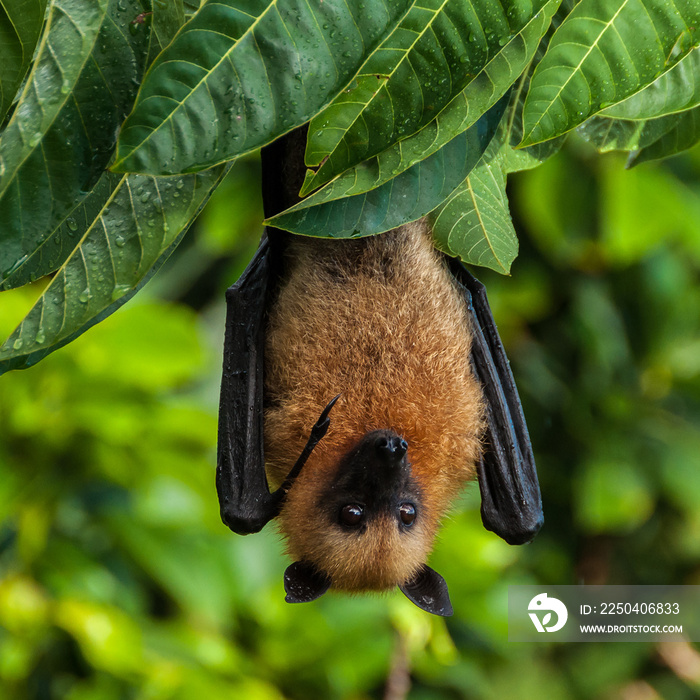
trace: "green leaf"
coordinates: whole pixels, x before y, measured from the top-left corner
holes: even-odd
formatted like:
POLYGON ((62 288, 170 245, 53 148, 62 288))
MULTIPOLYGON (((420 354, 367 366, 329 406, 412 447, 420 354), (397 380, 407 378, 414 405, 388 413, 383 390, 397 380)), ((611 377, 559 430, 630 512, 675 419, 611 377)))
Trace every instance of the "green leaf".
POLYGON ((558 152, 567 138, 564 136, 526 148, 516 149, 522 139, 523 129, 522 117, 525 100, 534 70, 545 54, 552 37, 573 7, 573 0, 564 0, 554 14, 550 26, 538 46, 530 66, 522 74, 511 92, 510 100, 496 138, 502 144, 501 165, 505 173, 515 172, 536 167, 558 152))
POLYGON ((697 43, 696 28, 700 19, 700 4, 695 0, 684 0, 674 3, 648 0, 581 0, 554 35, 547 52, 535 71, 524 109, 524 137, 522 145, 532 145, 565 133, 602 109, 617 103, 649 84, 674 65, 697 43))
MULTIPOLYGON (((147 64, 150 66, 158 55, 173 39, 185 22, 185 13, 183 0, 153 0, 152 27, 152 40, 147 64)), ((144 14, 138 21, 145 23, 151 19, 148 14, 144 14)))
POLYGON ((696 145, 700 140, 700 106, 696 108, 680 113, 674 126, 651 144, 642 148, 638 154, 632 156, 628 162, 628 168, 645 162, 675 155, 696 145))
MULTIPOLYGON (((198 11, 200 6, 200 0, 183 0, 183 3, 185 14, 186 19, 188 19, 198 11)), ((167 2, 167 0, 163 0, 163 2, 167 2)))
POLYGON ((624 120, 595 116, 588 120, 577 128, 577 133, 590 143, 600 152, 608 152, 614 150, 633 151, 649 145, 674 128, 679 119, 679 115, 669 115, 658 119, 648 120, 624 120))
POLYGON ((141 25, 130 31, 130 22, 144 10, 140 0, 57 0, 50 10, 37 55, 16 109, 0 139, 0 221, 4 224, 0 252, 0 281, 53 232, 98 180, 113 151, 118 127, 132 103, 145 66, 149 31, 141 25))
MULTIPOLYGON (((482 156, 495 134, 507 103, 507 98, 503 98, 474 124, 432 155, 375 189, 357 194, 354 190, 351 182, 336 180, 296 205, 268 220, 268 225, 304 235, 341 238, 371 235, 392 229, 426 215, 447 198, 463 181, 482 156)), ((371 160, 367 167, 373 167, 371 160)))
POLYGON ((307 166, 321 166, 316 173, 309 172, 301 194, 310 192, 349 168, 384 151, 399 141, 394 150, 406 148, 399 167, 404 169, 435 151, 471 124, 502 96, 529 63, 561 0, 542 2, 483 0, 473 4, 452 0, 432 0, 430 7, 414 6, 404 21, 366 63, 353 88, 342 94, 310 123, 306 157, 307 166), (429 125, 429 131, 410 144, 402 140, 429 125), (481 26, 485 16, 490 20, 486 30, 481 26))
MULTIPOLYGON (((567 135, 525 148, 516 148, 522 139, 523 128, 522 119, 523 108, 533 68, 521 76, 512 90, 509 104, 499 129, 499 133, 497 137, 503 144, 500 164, 505 173, 515 172, 535 168, 559 151, 566 139, 567 135)), ((538 55, 541 49, 544 54, 544 49, 539 48, 538 55)))
MULTIPOLYGON (((105 171, 84 199, 78 199, 76 206, 57 222, 54 228, 33 251, 15 262, 10 273, 0 285, 0 291, 21 286, 53 272, 63 264, 121 180, 121 176, 105 171)), ((175 0, 167 4, 159 0, 154 4, 153 23, 150 38, 149 55, 157 55, 162 48, 161 44, 167 44, 184 20, 181 0, 175 0)), ((151 24, 151 13, 142 13, 129 23, 130 31, 141 31, 141 27, 136 25, 151 24)))
MULTIPOLYGON (((433 154, 458 134, 470 126, 502 96, 513 81, 528 64, 542 34, 546 29, 558 0, 548 4, 530 23, 503 48, 462 92, 429 124, 417 133, 393 145, 378 155, 340 175, 334 182, 335 187, 342 188, 345 183, 352 184, 352 190, 355 194, 377 188, 410 167, 433 154)), ((301 192, 308 191, 310 183, 308 179, 301 192)), ((306 176, 313 179, 313 171, 308 171, 306 176)))
POLYGON ((601 111, 600 116, 631 120, 652 119, 693 108, 700 105, 700 49, 694 49, 669 70, 648 86, 619 103, 601 111))
POLYGON ((138 175, 122 176, 110 199, 95 218, 70 256, 56 274, 35 305, 0 349, 0 373, 13 369, 29 367, 56 349, 68 343, 93 325, 104 319, 136 293, 172 252, 224 174, 225 165, 198 174, 164 179, 138 175))
POLYGON ((221 0, 204 4, 148 70, 133 111, 124 124, 119 138, 115 171, 167 174, 196 171, 259 148, 311 118, 345 88, 369 54, 407 11, 409 0, 366 0, 361 6, 341 0, 314 2, 307 0, 221 0))
POLYGON ((153 4, 154 28, 155 34, 157 35, 160 46, 164 48, 170 43, 179 30, 185 24, 185 13, 183 0, 154 0, 153 4))
POLYGON ((1 125, 28 68, 43 25, 46 5, 46 0, 0 0, 0 123, 1 125))
POLYGON ((449 255, 458 257, 464 262, 489 268, 504 274, 509 273, 511 265, 518 253, 518 240, 510 216, 505 188, 506 182, 502 152, 489 160, 485 157, 447 200, 428 216, 436 247, 449 255))
POLYGON ((122 180, 122 176, 106 171, 85 198, 79 202, 45 239, 31 252, 19 259, 12 268, 6 271, 6 277, 0 285, 0 291, 18 287, 31 282, 58 269, 65 261, 78 244, 85 232, 91 225, 122 180))

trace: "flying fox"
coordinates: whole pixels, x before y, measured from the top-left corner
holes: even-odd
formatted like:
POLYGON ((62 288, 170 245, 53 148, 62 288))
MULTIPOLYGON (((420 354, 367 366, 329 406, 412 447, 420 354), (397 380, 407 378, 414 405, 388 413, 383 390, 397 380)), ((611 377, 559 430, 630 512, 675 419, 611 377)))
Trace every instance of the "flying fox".
POLYGON ((514 545, 530 541, 543 524, 541 501, 532 451, 515 384, 482 287, 461 264, 434 249, 428 224, 421 220, 375 236, 345 240, 317 239, 268 229, 253 260, 236 284, 227 291, 227 313, 219 423, 217 483, 222 519, 235 533, 254 533, 275 518, 293 562, 284 575, 287 602, 313 601, 330 589, 353 592, 399 589, 420 608, 442 617, 453 613, 445 580, 426 564, 440 523, 465 484, 478 474, 484 525, 514 545))

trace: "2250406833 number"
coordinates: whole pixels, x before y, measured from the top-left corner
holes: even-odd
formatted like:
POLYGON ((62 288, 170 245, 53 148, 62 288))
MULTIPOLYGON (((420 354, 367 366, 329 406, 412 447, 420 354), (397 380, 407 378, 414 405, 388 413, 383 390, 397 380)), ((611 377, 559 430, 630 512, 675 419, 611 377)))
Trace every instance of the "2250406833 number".
POLYGON ((675 614, 680 612, 678 603, 653 603, 602 603, 600 607, 600 614, 675 614))

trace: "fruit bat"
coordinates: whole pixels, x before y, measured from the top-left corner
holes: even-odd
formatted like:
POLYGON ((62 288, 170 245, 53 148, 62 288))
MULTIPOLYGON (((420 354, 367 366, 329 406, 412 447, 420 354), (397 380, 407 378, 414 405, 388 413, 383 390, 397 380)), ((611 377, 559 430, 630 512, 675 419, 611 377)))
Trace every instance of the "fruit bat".
POLYGON ((287 602, 310 602, 331 588, 355 592, 397 587, 420 608, 437 615, 453 614, 445 580, 425 563, 441 520, 466 482, 478 473, 483 524, 513 545, 531 541, 543 522, 540 495, 531 447, 516 387, 481 284, 461 264, 434 250, 427 224, 419 221, 376 236, 347 240, 315 239, 268 229, 244 274, 226 293, 227 311, 219 420, 217 484, 222 520, 237 534, 255 533, 276 517, 293 561, 284 574, 287 602))

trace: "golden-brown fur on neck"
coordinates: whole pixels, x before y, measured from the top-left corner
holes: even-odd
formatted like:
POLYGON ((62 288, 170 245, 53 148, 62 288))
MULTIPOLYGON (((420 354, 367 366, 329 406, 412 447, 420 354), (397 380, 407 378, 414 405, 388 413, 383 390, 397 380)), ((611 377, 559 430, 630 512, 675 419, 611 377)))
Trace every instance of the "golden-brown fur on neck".
POLYGON ((332 412, 329 432, 316 448, 291 489, 280 517, 292 557, 308 560, 330 575, 335 588, 354 590, 390 588, 409 579, 428 556, 439 521, 467 479, 473 476, 483 430, 483 402, 479 385, 470 372, 470 337, 464 301, 440 255, 435 251, 425 225, 418 222, 366 240, 334 241, 293 237, 286 254, 287 273, 268 318, 265 361, 266 412, 264 425, 266 465, 271 481, 280 484, 295 462, 324 406, 335 394, 343 394, 332 412), (318 499, 332 481, 339 460, 366 432, 389 428, 406 439, 413 474, 423 493, 422 507, 413 528, 403 533, 391 519, 361 535, 343 530, 319 516, 318 499))

